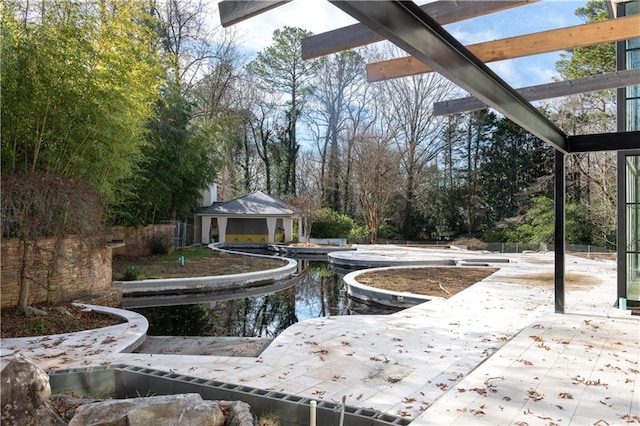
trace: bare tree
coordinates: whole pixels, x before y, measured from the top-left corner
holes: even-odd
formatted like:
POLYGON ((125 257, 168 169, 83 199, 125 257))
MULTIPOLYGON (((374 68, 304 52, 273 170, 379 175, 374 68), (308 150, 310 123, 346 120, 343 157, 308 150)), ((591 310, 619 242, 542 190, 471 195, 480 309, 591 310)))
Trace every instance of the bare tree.
POLYGON ((252 163, 249 124, 253 115, 244 102, 244 79, 242 66, 245 58, 238 48, 235 31, 216 32, 207 31, 203 26, 202 33, 211 35, 214 39, 199 47, 192 54, 194 71, 198 74, 191 84, 187 96, 195 100, 196 104, 192 122, 209 133, 212 147, 212 153, 224 161, 219 161, 219 170, 216 178, 219 188, 220 199, 229 199, 241 192, 246 192, 250 186, 252 163))
POLYGON ((383 220, 389 201, 398 191, 398 162, 401 156, 393 147, 391 138, 380 133, 369 132, 355 137, 353 142, 354 156, 353 168, 357 189, 357 198, 364 220, 368 227, 370 235, 370 243, 375 245, 379 227, 383 220))
MULTIPOLYGON (((616 221, 616 158, 614 152, 599 152, 595 153, 576 153, 567 157, 567 196, 585 207, 589 213, 591 219, 597 226, 597 235, 594 235, 595 242, 606 245, 615 245, 616 221)), ((615 104, 613 96, 608 96, 607 92, 591 94, 586 94, 573 96, 550 102, 546 106, 554 120, 563 130, 569 134, 607 133, 615 130, 615 104)))
POLYGON ((355 143, 358 139, 358 135, 367 134, 372 131, 379 122, 379 109, 376 101, 374 87, 368 84, 359 87, 358 94, 358 100, 348 108, 348 117, 345 123, 345 129, 344 134, 341 138, 341 159, 340 177, 342 184, 342 204, 344 213, 352 217, 356 216, 357 205, 354 172, 355 143))
POLYGON ((248 75, 244 81, 243 98, 244 105, 252 112, 252 118, 249 122, 250 139, 253 144, 255 154, 261 163, 262 181, 259 186, 269 194, 273 193, 274 185, 275 153, 277 149, 277 135, 279 124, 277 116, 276 97, 262 91, 257 87, 255 79, 248 75))
POLYGON ((217 53, 210 43, 215 37, 213 30, 207 25, 207 16, 210 12, 208 8, 209 3, 202 0, 159 0, 153 3, 153 11, 159 22, 159 32, 163 49, 166 53, 165 62, 171 79, 179 89, 181 94, 191 90, 200 74, 200 69, 208 60, 217 58, 217 53))
POLYGON ((315 109, 310 109, 309 118, 315 126, 318 152, 320 156, 320 170, 321 174, 320 189, 325 204, 336 211, 343 212, 340 175, 341 161, 339 142, 347 121, 349 109, 360 102, 361 86, 365 84, 364 59, 360 54, 354 51, 346 51, 330 57, 322 58, 314 84, 314 89, 312 100, 316 105, 315 109))
POLYGON ((400 163, 404 177, 403 189, 402 193, 404 201, 403 235, 405 239, 411 239, 411 219, 414 208, 415 192, 417 181, 429 163, 433 161, 443 147, 442 128, 442 118, 433 115, 433 103, 442 101, 451 96, 455 88, 453 84, 436 73, 430 73, 406 78, 389 80, 379 87, 379 94, 386 106, 383 110, 387 125, 398 133, 395 142, 401 155, 400 163))

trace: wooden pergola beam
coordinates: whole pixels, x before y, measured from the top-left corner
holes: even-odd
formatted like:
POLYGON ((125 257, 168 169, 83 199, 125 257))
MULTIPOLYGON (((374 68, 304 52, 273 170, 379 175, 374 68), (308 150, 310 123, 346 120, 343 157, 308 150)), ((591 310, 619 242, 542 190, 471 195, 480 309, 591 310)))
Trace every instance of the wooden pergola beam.
POLYGON ((347 1, 331 0, 332 3, 365 25, 379 33, 393 43, 431 66, 443 76, 491 106, 511 120, 556 149, 566 153, 566 135, 544 115, 523 98, 512 88, 430 17, 411 1, 392 0, 384 1, 347 1))
MULTIPOLYGON (((309 37, 302 40, 302 56, 304 60, 320 57, 384 40, 384 38, 361 23, 348 26, 309 37)), ((540 1, 541 0, 476 0, 472 1, 456 0, 439 0, 419 7, 441 25, 457 22, 523 5, 540 1)))
MULTIPOLYGON (((577 94, 626 87, 634 85, 640 85, 640 69, 632 69, 617 72, 595 75, 577 79, 556 82, 532 86, 517 89, 515 90, 529 102, 540 100, 577 94)), ((433 115, 438 116, 480 110, 488 106, 474 97, 467 97, 434 103, 433 110, 433 115)))
POLYGON ((292 0, 223 0, 218 5, 221 24, 224 28, 235 24, 260 14, 283 4, 287 3, 292 0))
MULTIPOLYGON (((640 37, 640 14, 631 16, 535 33, 469 45, 465 46, 472 54, 485 63, 586 46, 640 37)), ((367 79, 372 82, 430 72, 434 70, 414 57, 410 56, 376 63, 367 64, 367 79)))

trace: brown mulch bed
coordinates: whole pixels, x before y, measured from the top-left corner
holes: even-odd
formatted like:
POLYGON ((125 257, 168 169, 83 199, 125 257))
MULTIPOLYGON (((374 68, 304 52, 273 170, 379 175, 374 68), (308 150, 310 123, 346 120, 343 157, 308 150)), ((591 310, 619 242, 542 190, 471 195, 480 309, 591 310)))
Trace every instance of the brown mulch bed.
POLYGON ((94 311, 84 312, 82 308, 68 303, 59 304, 45 304, 33 305, 37 308, 48 312, 46 316, 33 315, 26 316, 13 308, 5 308, 1 311, 0 334, 2 338, 25 337, 67 333, 100 328, 125 322, 120 318, 94 311), (59 306, 67 310, 71 315, 52 309, 59 306))
POLYGON ((163 256, 163 258, 147 257, 130 257, 118 256, 114 258, 112 268, 114 280, 122 280, 127 269, 132 266, 139 269, 139 279, 166 278, 193 277, 211 276, 253 272, 268 269, 278 268, 284 265, 284 261, 275 259, 257 258, 251 258, 246 256, 225 254, 213 257, 186 258, 184 266, 180 266, 178 259, 180 252, 176 252, 173 256, 163 256))
POLYGON ((403 292, 447 298, 486 278, 498 270, 494 268, 448 267, 423 267, 421 268, 387 270, 361 274, 357 276, 357 281, 368 286, 394 291, 403 292))

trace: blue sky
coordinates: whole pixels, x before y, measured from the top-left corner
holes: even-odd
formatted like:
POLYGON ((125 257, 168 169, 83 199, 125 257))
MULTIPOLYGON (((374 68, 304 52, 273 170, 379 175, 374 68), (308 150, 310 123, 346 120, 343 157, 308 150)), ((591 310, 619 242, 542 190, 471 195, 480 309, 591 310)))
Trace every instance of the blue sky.
MULTIPOLYGON (((485 16, 449 25, 444 28, 466 44, 474 43, 580 24, 583 22, 574 13, 575 9, 585 5, 587 1, 563 0, 544 0, 485 16)), ((318 33, 348 25, 356 21, 325 0, 295 0, 289 3, 234 26, 240 36, 240 44, 249 50, 257 52, 270 44, 273 31, 285 25, 296 26, 318 33)), ((555 63, 560 57, 561 51, 518 59, 496 62, 489 65, 497 74, 515 88, 551 82, 555 72, 555 63)), ((426 2, 419 0, 415 3, 422 4, 426 2)))

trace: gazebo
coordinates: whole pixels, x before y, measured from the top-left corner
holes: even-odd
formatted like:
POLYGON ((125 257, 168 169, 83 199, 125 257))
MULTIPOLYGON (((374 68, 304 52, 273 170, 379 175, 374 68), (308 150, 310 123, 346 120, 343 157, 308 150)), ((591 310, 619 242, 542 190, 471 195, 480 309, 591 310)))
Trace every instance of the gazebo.
MULTIPOLYGON (((601 151, 616 151, 618 155, 618 300, 631 306, 640 306, 640 227, 640 104, 640 0, 606 0, 610 17, 607 21, 562 28, 466 46, 445 30, 443 25, 527 4, 538 0, 488 0, 460 1, 438 0, 419 6, 412 1, 390 0, 369 1, 346 0, 330 2, 338 9, 356 19, 360 23, 309 37, 302 42, 302 57, 306 59, 323 56, 386 39, 407 52, 410 56, 366 65, 369 82, 435 71, 467 91, 472 97, 457 99, 433 105, 439 115, 485 108, 493 108, 552 147, 555 153, 555 312, 565 313, 565 206, 566 156, 578 153, 601 151), (617 45, 617 72, 591 76, 586 78, 518 89, 514 89, 487 66, 487 62, 526 56, 614 41, 617 45), (618 89, 618 133, 568 135, 529 102, 530 101, 606 89, 618 89)), ((219 5, 222 26, 231 25, 288 2, 284 0, 252 1, 223 0, 219 5)))
POLYGON ((196 241, 205 244, 214 242, 233 243, 287 243, 293 241, 293 229, 294 221, 298 220, 300 236, 304 238, 302 215, 296 208, 288 205, 282 201, 260 191, 257 191, 226 202, 213 202, 210 206, 202 207, 195 213, 196 228, 201 230, 200 235, 196 235, 196 241))

